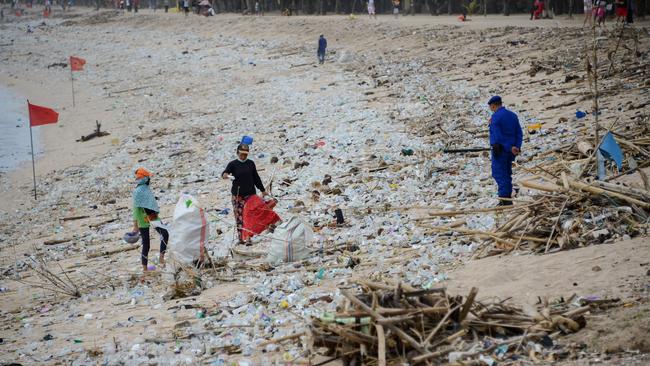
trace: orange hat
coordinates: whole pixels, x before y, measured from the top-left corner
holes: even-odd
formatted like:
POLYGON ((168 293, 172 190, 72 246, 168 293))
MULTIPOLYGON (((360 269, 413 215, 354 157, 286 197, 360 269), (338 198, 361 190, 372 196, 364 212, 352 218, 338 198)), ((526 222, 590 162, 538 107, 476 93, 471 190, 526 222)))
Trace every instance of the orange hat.
POLYGON ((135 171, 135 175, 137 179, 141 179, 145 177, 149 177, 153 175, 150 172, 143 168, 139 168, 135 171))

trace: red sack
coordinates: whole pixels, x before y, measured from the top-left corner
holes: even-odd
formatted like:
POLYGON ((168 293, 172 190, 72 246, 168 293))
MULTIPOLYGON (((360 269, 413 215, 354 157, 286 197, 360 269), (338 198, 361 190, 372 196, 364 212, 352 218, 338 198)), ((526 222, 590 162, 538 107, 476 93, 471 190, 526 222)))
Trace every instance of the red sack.
POLYGON ((281 219, 273 210, 276 204, 275 200, 268 202, 266 202, 257 195, 251 195, 246 201, 243 212, 243 228, 242 236, 243 240, 247 240, 253 236, 262 232, 268 228, 268 226, 277 223, 281 219))

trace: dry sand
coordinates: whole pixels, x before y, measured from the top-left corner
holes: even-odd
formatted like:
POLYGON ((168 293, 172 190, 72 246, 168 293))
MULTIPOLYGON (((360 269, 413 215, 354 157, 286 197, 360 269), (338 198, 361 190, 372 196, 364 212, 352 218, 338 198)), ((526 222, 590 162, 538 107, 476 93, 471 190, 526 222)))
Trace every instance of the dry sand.
MULTIPOLYGON (((380 17, 376 22, 362 17, 246 17, 227 15, 208 18, 142 11, 139 15, 78 10, 63 19, 55 17, 26 35, 26 22, 37 25, 41 20, 27 18, 0 24, 0 83, 34 102, 60 111, 59 124, 41 127, 45 151, 37 160, 39 188, 49 206, 31 200, 31 166, 27 165, 0 177, 3 221, 0 225, 2 285, 10 290, 0 294, 1 337, 0 362, 19 362, 24 364, 95 363, 108 356, 107 343, 127 354, 133 345, 171 337, 173 326, 185 320, 196 323, 194 310, 169 311, 176 302, 162 302, 159 297, 165 290, 156 274, 140 284, 136 252, 86 260, 84 252, 117 246, 122 232, 129 228, 130 174, 140 163, 157 169, 159 187, 164 188, 162 217, 170 218, 177 192, 188 189, 207 207, 228 208, 227 184, 217 178, 237 137, 254 130, 259 151, 276 151, 279 143, 288 157, 296 160, 305 145, 343 135, 377 137, 383 144, 340 147, 349 155, 358 149, 360 157, 393 153, 411 139, 417 147, 429 143, 422 119, 448 112, 468 119, 485 117, 485 110, 461 110, 498 92, 531 123, 541 121, 553 127, 561 116, 570 118, 577 108, 588 111, 591 101, 579 98, 586 89, 580 55, 589 38, 580 29, 581 19, 528 21, 527 16, 477 16, 462 24, 453 17, 380 17), (18 274, 28 280, 36 275, 15 263, 36 248, 57 259, 64 270, 102 280, 101 273, 119 274, 122 288, 71 300, 12 280, 18 274), (76 76, 77 107, 71 108, 69 69, 46 66, 65 61, 70 54, 87 58, 86 70, 76 76), (559 73, 528 75, 532 60, 562 59, 574 67, 559 73), (415 96, 429 92, 416 81, 444 85, 445 99, 432 101, 431 110, 419 115, 422 105, 415 96), (330 56, 325 66, 316 67, 314 43, 321 32, 329 38, 330 56), (93 130, 95 119, 112 135, 83 143, 74 141, 93 130), (42 246, 44 239, 72 238, 71 242, 51 247, 42 246), (145 299, 132 304, 133 291, 145 286, 145 299), (89 214, 89 219, 61 222, 61 218, 89 214), (91 229, 87 226, 113 218, 118 221, 91 229), (576 104, 556 108, 569 98, 577 99, 576 104), (169 155, 186 149, 191 152, 174 159, 169 155), (576 80, 565 82, 566 72, 578 75, 576 80), (41 341, 46 334, 54 334, 54 341, 41 341), (294 135, 291 130, 302 128, 308 132, 294 135), (505 41, 526 41, 508 47, 505 41)), ((462 254, 447 263, 450 289, 464 294, 471 286, 479 286, 481 296, 512 297, 520 302, 534 302, 538 296, 619 296, 631 306, 615 310, 625 319, 639 319, 625 325, 641 336, 648 327, 648 237, 543 256, 506 256, 465 263, 469 255, 462 254)), ((628 89, 603 100, 606 110, 625 104, 625 118, 647 118, 649 94, 645 88, 628 89)), ((254 287, 243 281, 221 283, 184 302, 212 307, 254 287)), ((309 287, 309 293, 333 291, 342 280, 376 275, 371 268, 361 268, 355 274, 344 273, 309 287)), ((650 351, 647 344, 626 344, 629 338, 618 337, 622 344, 608 349, 592 343, 583 356, 609 351, 616 353, 613 365, 629 350, 650 351)), ((309 175, 347 171, 339 165, 310 167, 309 175)), ((187 357, 188 345, 180 353, 189 363, 210 362, 210 356, 187 357)), ((492 184, 486 170, 473 172, 479 185, 492 184)), ((648 60, 648 33, 641 31, 639 48, 648 60)), ((267 156, 257 162, 267 180, 272 169, 267 156)), ((304 178, 302 195, 286 199, 308 201, 310 181, 304 178)), ((596 333, 608 316, 589 320, 588 330, 596 333)), ((173 353, 175 344, 162 342, 153 354, 164 350, 173 353)), ((608 333, 627 332, 622 324, 611 324, 608 333)), ((281 351, 255 362, 279 359, 281 351)), ((648 79, 647 68, 638 77, 648 79)), ((604 124, 615 117, 607 113, 604 124)), ((490 193, 480 194, 483 203, 490 193)), ((636 23, 638 30, 649 23, 636 23)), ((270 271, 269 277, 284 275, 270 271)))

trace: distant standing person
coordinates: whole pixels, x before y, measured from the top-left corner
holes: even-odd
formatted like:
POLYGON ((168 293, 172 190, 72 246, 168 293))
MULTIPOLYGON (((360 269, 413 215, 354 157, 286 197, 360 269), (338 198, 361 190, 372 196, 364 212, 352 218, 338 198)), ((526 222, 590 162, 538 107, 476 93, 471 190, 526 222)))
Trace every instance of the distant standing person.
MULTIPOLYGON (((151 221, 161 221, 158 217, 160 210, 155 197, 149 186, 150 183, 151 173, 143 168, 140 168, 135 171, 136 187, 133 193, 133 233, 139 232, 142 242, 141 264, 145 273, 148 269, 148 256, 150 248, 150 234, 149 230, 151 221)), ((164 258, 169 237, 168 231, 156 226, 155 230, 161 235, 159 262, 162 267, 165 262, 164 258)))
POLYGON ((325 56, 327 47, 327 42, 324 36, 325 35, 320 35, 318 43, 318 47, 317 54, 319 62, 319 64, 323 64, 325 60, 325 56))
POLYGON ((535 3, 536 8, 533 14, 533 18, 536 19, 540 19, 542 16, 544 12, 544 5, 545 5, 543 0, 536 0, 535 3))
POLYGON ((592 0, 583 0, 584 2, 584 16, 583 27, 589 22, 590 25, 593 25, 593 17, 592 13, 593 5, 592 0))
POLYGON ((634 22, 635 3, 631 0, 627 0, 627 16, 626 23, 631 24, 634 22))
POLYGON ((399 12, 400 0, 394 0, 392 1, 393 7, 393 13, 396 19, 398 18, 399 12))
POLYGON ((627 0, 616 0, 615 4, 616 10, 616 21, 618 22, 619 20, 624 23, 626 22, 628 13, 628 9, 627 0))
POLYGON ((374 0, 368 0, 367 5, 367 10, 370 18, 376 18, 375 7, 375 5, 374 0))
POLYGON ((597 20, 598 27, 599 26, 604 25, 605 22, 606 8, 607 3, 606 0, 595 0, 594 6, 593 10, 595 15, 595 20, 597 20))
POLYGON ((250 242, 244 242, 242 229, 244 225, 243 216, 244 207, 247 199, 251 196, 256 194, 256 188, 260 190, 263 196, 267 194, 257 170, 254 161, 247 159, 250 151, 249 145, 243 143, 238 145, 237 150, 237 159, 230 161, 222 174, 222 178, 232 180, 232 186, 231 191, 232 197, 233 213, 235 218, 239 243, 242 244, 250 245, 250 242))
POLYGON ((492 176, 496 181, 498 188, 499 206, 508 205, 512 205, 512 164, 516 157, 520 152, 522 144, 522 130, 517 115, 513 112, 503 107, 501 96, 492 96, 488 102, 489 108, 493 113, 489 125, 489 138, 492 152, 491 159, 492 176))

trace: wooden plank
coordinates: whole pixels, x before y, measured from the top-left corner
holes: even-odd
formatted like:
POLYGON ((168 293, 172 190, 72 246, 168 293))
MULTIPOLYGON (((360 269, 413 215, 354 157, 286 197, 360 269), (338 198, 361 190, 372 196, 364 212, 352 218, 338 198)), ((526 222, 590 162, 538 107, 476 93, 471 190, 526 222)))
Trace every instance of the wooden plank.
POLYGON ((461 322, 465 319, 469 312, 478 292, 478 288, 474 287, 472 287, 462 308, 460 314, 459 318, 459 322, 461 322))
POLYGON ((83 219, 91 217, 87 215, 81 215, 79 216, 64 217, 62 220, 65 221, 71 221, 83 219))
POLYGON ((54 245, 68 242, 72 240, 72 238, 66 238, 64 239, 56 239, 48 240, 43 243, 45 245, 54 245))

